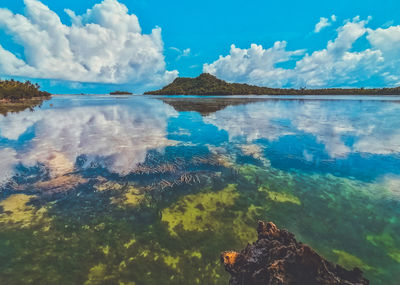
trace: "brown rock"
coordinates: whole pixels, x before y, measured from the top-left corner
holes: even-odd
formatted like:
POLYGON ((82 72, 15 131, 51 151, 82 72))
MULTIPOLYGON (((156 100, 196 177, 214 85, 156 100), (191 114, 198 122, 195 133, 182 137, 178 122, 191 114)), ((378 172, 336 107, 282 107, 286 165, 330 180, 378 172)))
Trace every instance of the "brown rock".
POLYGON ((352 285, 365 285, 370 282, 362 276, 362 271, 358 268, 354 268, 351 272, 326 260, 315 252, 311 247, 296 241, 294 235, 286 230, 279 230, 276 225, 271 222, 267 223, 260 221, 258 225, 258 240, 251 245, 250 244, 243 250, 239 253, 230 251, 222 253, 221 260, 227 271, 231 274, 230 285, 321 285, 329 284, 352 285))

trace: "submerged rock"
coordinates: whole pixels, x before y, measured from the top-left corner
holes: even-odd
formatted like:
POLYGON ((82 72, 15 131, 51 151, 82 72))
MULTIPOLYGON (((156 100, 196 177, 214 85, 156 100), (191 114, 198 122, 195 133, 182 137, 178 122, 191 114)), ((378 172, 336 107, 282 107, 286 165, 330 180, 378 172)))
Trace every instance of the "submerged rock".
POLYGON ((231 274, 230 285, 282 285, 287 284, 300 285, 329 284, 358 285, 369 284, 369 281, 362 276, 362 272, 358 267, 350 271, 345 269, 326 260, 315 252, 311 247, 296 241, 294 235, 286 230, 280 230, 273 222, 265 223, 260 221, 258 227, 258 240, 244 249, 240 253, 232 251, 222 253, 221 260, 227 271, 231 274))

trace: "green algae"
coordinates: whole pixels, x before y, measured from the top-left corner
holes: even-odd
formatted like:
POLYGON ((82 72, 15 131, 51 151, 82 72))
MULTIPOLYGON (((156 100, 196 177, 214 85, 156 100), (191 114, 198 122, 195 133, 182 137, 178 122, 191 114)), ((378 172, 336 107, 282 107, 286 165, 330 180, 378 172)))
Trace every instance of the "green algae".
POLYGON ((287 193, 283 193, 270 191, 268 193, 268 198, 275 202, 284 203, 290 203, 298 205, 301 205, 301 203, 298 197, 295 196, 287 193))
POLYGON ((188 253, 191 257, 201 259, 202 257, 202 255, 200 251, 195 251, 189 252, 187 249, 184 253, 186 254, 184 255, 188 255, 188 253))
MULTIPOLYGON (((0 206, 2 209, 2 213, 0 213, 0 224, 13 227, 19 227, 24 228, 46 222, 48 223, 49 221, 46 216, 47 210, 45 207, 37 208, 29 204, 36 198, 36 196, 21 194, 13 194, 4 200, 0 202, 0 206)), ((44 230, 50 230, 47 226, 44 230)))
POLYGON ((400 263, 400 248, 396 246, 396 242, 394 238, 389 233, 385 232, 380 235, 368 235, 366 236, 366 240, 375 246, 378 247, 382 248, 387 252, 388 256, 397 262, 400 263))
POLYGON ((95 189, 100 192, 109 191, 118 191, 122 190, 125 186, 124 184, 112 181, 102 181, 93 186, 95 189))
POLYGON ((125 187, 123 193, 119 195, 117 195, 111 198, 111 203, 123 208, 126 207, 134 207, 145 206, 149 206, 149 201, 144 193, 139 189, 131 185, 125 187))
POLYGON ((100 179, 101 182, 94 185, 95 190, 99 192, 104 192, 111 193, 110 202, 115 205, 121 208, 131 207, 136 208, 142 206, 147 207, 151 204, 147 197, 145 192, 135 186, 125 182, 125 183, 116 182, 112 181, 108 181, 104 182, 103 179, 100 179))
POLYGON ((388 256, 397 262, 400 263, 400 250, 398 249, 394 249, 393 251, 388 253, 388 256))
POLYGON ((236 166, 249 187, 257 187, 259 195, 255 195, 251 190, 243 194, 257 206, 261 208, 261 218, 272 221, 296 234, 298 240, 309 244, 323 256, 330 257, 332 262, 339 260, 344 264, 362 267, 367 276, 374 283, 381 284, 383 279, 389 285, 392 281, 393 264, 384 259, 380 251, 387 251, 390 258, 397 261, 398 251, 393 247, 387 250, 380 244, 376 252, 366 243, 362 243, 363 235, 367 235, 384 224, 391 224, 395 229, 400 230, 397 224, 393 223, 393 213, 389 214, 391 210, 381 206, 383 199, 388 199, 388 192, 385 188, 385 184, 380 181, 368 183, 353 179, 326 174, 311 173, 306 175, 299 171, 286 172, 277 169, 252 165, 236 166), (332 248, 339 248, 345 245, 353 247, 355 255, 364 257, 373 255, 380 257, 366 263, 356 256, 338 250, 332 255, 332 248), (267 199, 267 203, 260 203, 263 194, 267 199), (381 209, 377 215, 377 208, 381 209))
POLYGON ((366 271, 371 271, 372 267, 363 262, 360 258, 349 253, 341 250, 336 250, 335 248, 332 252, 337 255, 337 263, 339 264, 348 270, 351 270, 356 267, 366 271))
POLYGON ((216 230, 224 226, 221 221, 212 217, 219 212, 223 212, 226 207, 232 206, 239 195, 236 190, 236 185, 230 184, 225 188, 217 192, 203 193, 188 195, 184 197, 175 204, 167 208, 162 211, 162 221, 168 223, 168 229, 171 235, 178 236, 177 229, 178 226, 186 231, 195 231, 199 232, 211 230, 216 230))
POLYGON ((104 254, 105 255, 107 255, 105 256, 109 255, 110 251, 110 247, 111 246, 108 245, 104 246, 100 247, 100 248, 104 254))
POLYGON ((394 243, 394 239, 393 238, 389 233, 385 232, 380 235, 367 235, 366 237, 367 241, 368 241, 375 246, 392 247, 393 247, 394 243))
MULTIPOLYGON (((249 165, 233 165, 238 172, 234 180, 226 170, 205 185, 177 187, 165 192, 166 198, 159 204, 154 204, 156 215, 147 208, 148 196, 134 181, 114 182, 108 184, 99 190, 94 187, 92 191, 71 200, 71 204, 56 203, 50 212, 55 217, 49 232, 40 232, 36 235, 32 232, 24 237, 20 234, 0 233, 0 247, 5 248, 2 238, 9 241, 8 247, 20 247, 0 256, 9 262, 14 271, 10 275, 21 284, 28 284, 40 276, 48 275, 39 279, 43 284, 64 283, 69 284, 140 284, 187 284, 188 280, 194 284, 227 284, 228 277, 219 263, 219 253, 224 250, 240 249, 257 238, 255 227, 259 219, 273 221, 295 233, 300 241, 308 243, 323 255, 349 267, 360 266, 373 281, 390 280, 385 284, 391 284, 389 272, 374 269, 380 266, 391 265, 390 261, 381 259, 364 261, 370 253, 372 241, 378 250, 393 245, 387 242, 379 242, 377 238, 364 238, 373 235, 371 231, 390 219, 395 231, 396 221, 388 215, 385 208, 374 202, 382 186, 376 183, 366 183, 328 175, 287 172, 272 168, 249 165), (31 260, 37 265, 18 267, 20 258, 31 260), (350 253, 338 249, 343 247, 344 243, 355 249, 350 253), (68 280, 63 282, 63 266, 69 273, 68 280), (26 281, 22 281, 19 272, 26 272, 26 281), (54 262, 60 256, 66 257, 62 261, 54 262), (78 269, 73 264, 80 264, 78 269)), ((397 257, 393 246, 390 251, 395 261, 397 257)), ((7 284, 6 280, 0 273, 0 282, 7 284)), ((25 206, 32 207, 28 201, 25 206)))
POLYGON ((168 256, 163 256, 164 261, 166 265, 174 269, 177 269, 177 266, 180 260, 180 258, 179 257, 175 257, 167 255, 168 256))
POLYGON ((124 244, 124 247, 127 249, 136 243, 136 239, 130 239, 129 241, 124 244))
POLYGON ((83 284, 86 285, 92 285, 101 284, 108 279, 107 276, 107 267, 105 264, 101 264, 101 263, 96 265, 91 268, 88 275, 88 280, 83 284))
POLYGON ((265 211, 266 212, 265 208, 253 205, 250 205, 246 211, 235 211, 232 217, 233 217, 232 225, 233 232, 236 238, 244 243, 248 243, 257 239, 257 234, 254 227, 256 221, 258 220, 257 217, 262 217, 265 211))

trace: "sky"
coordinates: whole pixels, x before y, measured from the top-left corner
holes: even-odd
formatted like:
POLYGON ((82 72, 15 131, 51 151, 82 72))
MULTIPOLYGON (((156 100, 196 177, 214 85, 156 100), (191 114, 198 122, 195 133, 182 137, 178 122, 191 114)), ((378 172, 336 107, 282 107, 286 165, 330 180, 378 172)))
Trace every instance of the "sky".
POLYGON ((191 77, 207 72, 227 81, 253 84, 263 86, 292 88, 359 87, 375 87, 400 86, 400 2, 392 0, 354 0, 318 1, 314 0, 294 1, 251 0, 246 1, 224 0, 183 1, 137 0, 91 0, 87 1, 69 0, 0 0, 0 77, 34 81, 42 85, 43 89, 55 93, 105 93, 116 90, 127 90, 137 93, 158 88, 170 83, 178 76, 191 77))

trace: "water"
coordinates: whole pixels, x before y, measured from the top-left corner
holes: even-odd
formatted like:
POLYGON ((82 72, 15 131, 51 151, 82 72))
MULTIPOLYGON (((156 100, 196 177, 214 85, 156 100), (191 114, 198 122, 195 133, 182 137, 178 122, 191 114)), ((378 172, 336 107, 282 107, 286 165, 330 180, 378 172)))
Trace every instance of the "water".
POLYGON ((373 284, 400 284, 400 97, 387 97, 383 100, 362 100, 358 97, 332 98, 325 100, 315 97, 293 97, 269 99, 262 97, 191 98, 128 96, 54 96, 39 109, 0 116, 0 284, 228 284, 229 277, 219 262, 220 251, 234 249, 239 250, 256 239, 255 229, 258 219, 272 221, 296 234, 297 239, 309 244, 328 259, 349 268, 359 266, 373 284))

